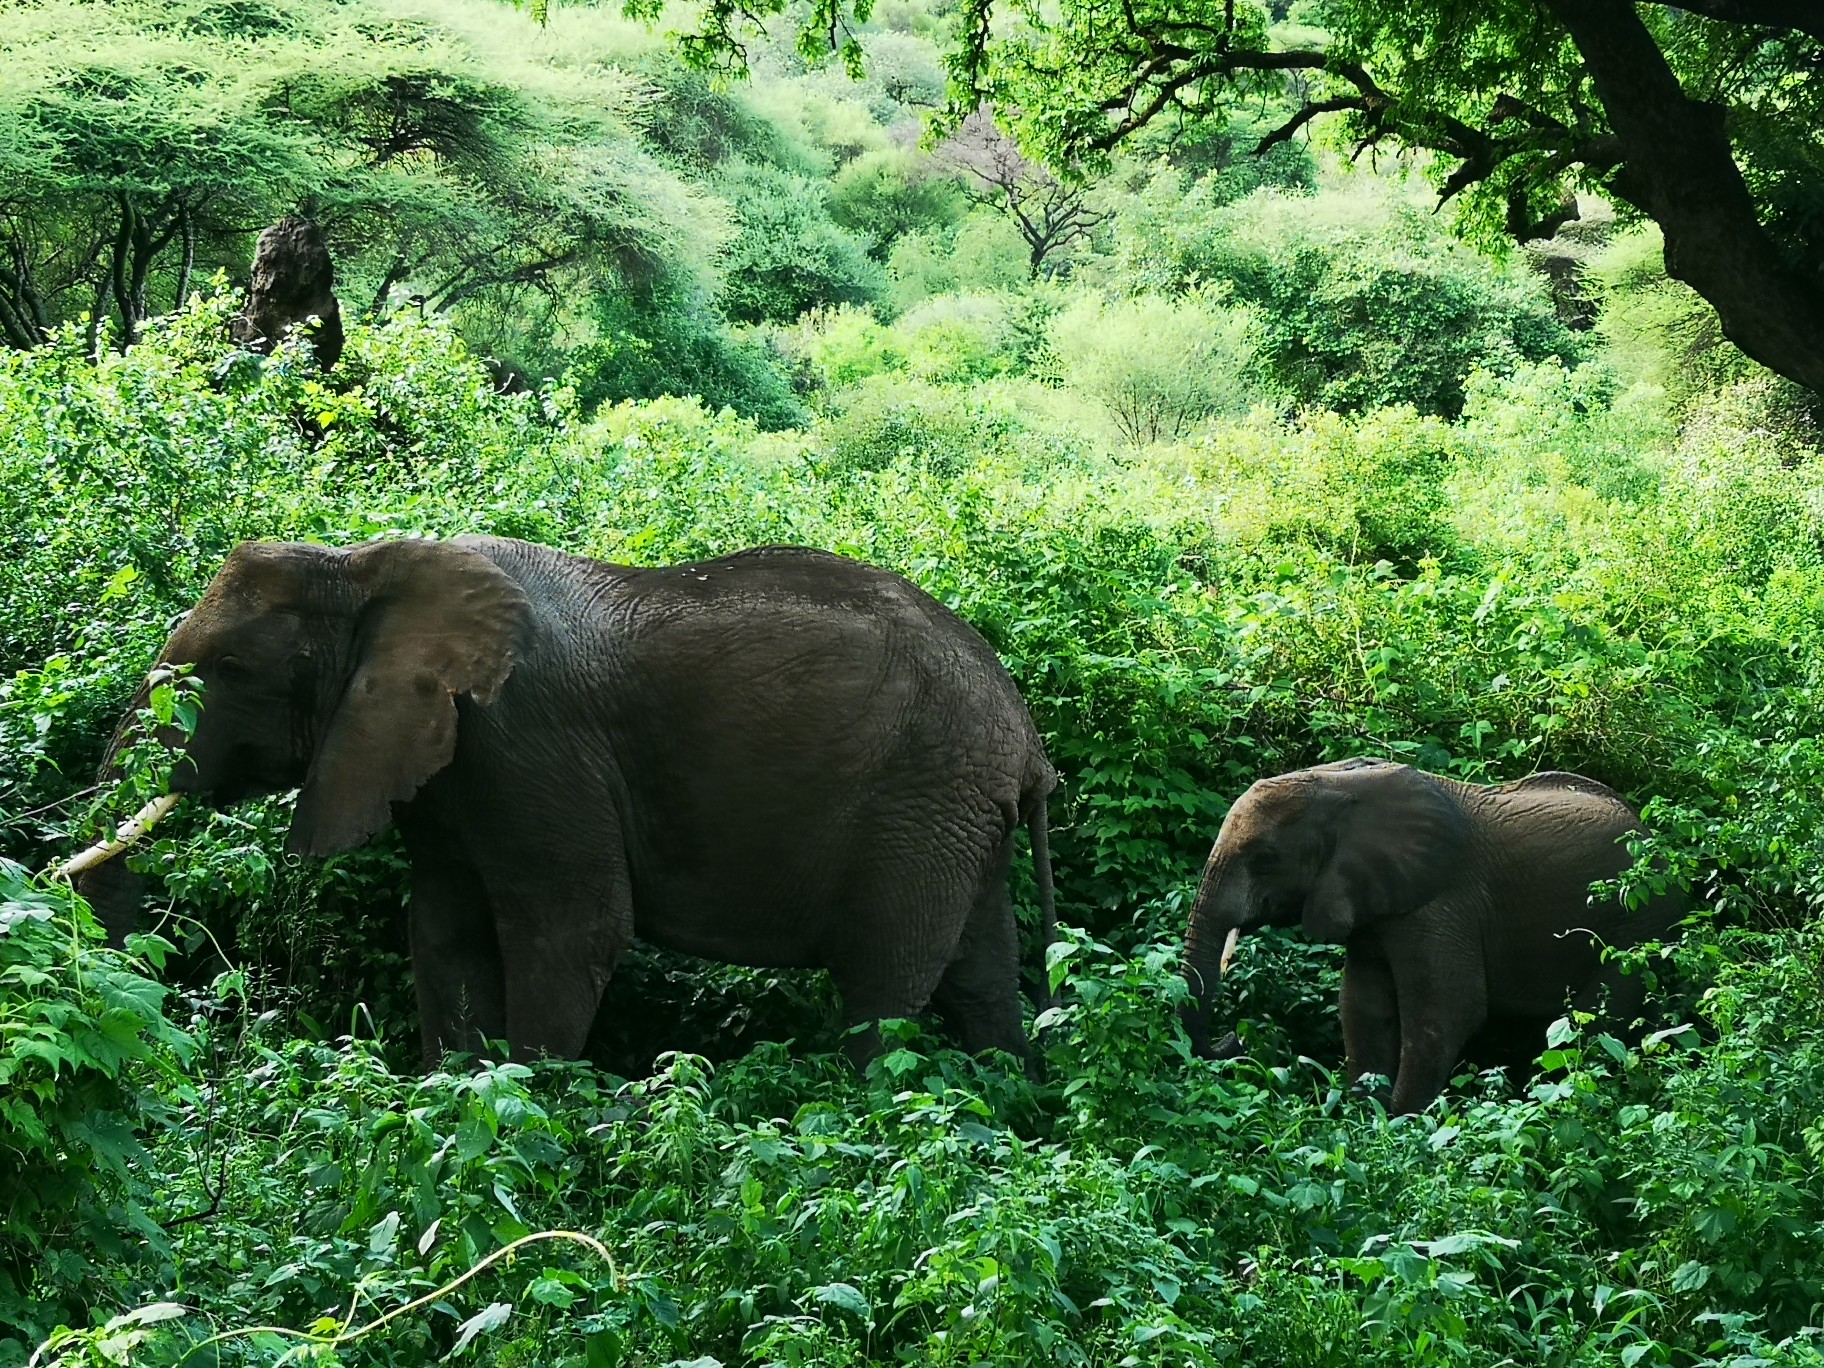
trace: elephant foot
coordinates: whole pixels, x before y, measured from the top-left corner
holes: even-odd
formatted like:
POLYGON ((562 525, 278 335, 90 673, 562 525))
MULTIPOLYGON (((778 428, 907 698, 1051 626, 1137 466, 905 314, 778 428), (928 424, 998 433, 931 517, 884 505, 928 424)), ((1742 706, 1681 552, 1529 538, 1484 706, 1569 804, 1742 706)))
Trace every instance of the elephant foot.
POLYGON ((1219 1042, 1212 1047, 1209 1057, 1216 1060, 1224 1060, 1239 1057, 1246 1053, 1246 1047, 1235 1032, 1231 1031, 1219 1042))

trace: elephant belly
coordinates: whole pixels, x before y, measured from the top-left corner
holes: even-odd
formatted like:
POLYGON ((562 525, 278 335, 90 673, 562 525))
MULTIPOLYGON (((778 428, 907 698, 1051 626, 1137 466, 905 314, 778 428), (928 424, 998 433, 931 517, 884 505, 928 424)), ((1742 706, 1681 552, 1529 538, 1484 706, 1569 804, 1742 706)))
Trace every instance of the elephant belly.
POLYGON ((1600 969, 1600 952, 1586 931, 1567 931, 1553 937, 1550 944, 1490 945, 1487 957, 1487 1005, 1490 1016, 1538 1017, 1555 1015, 1563 1009, 1567 998, 1590 981, 1600 969))
POLYGON ((756 967, 797 968, 820 967, 829 915, 820 905, 802 900, 781 900, 710 887, 692 886, 688 880, 665 880, 660 888, 635 889, 634 932, 641 941, 670 950, 713 960, 756 967))

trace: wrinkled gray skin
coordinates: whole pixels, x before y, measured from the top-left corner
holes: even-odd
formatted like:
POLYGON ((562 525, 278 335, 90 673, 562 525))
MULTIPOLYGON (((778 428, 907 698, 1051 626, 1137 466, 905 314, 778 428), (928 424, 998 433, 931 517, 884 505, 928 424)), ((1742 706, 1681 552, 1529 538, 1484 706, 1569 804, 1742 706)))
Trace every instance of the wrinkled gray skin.
MULTIPOLYGON (((903 577, 816 550, 769 547, 690 565, 645 569, 602 564, 513 540, 463 536, 450 542, 392 541, 343 550, 283 542, 241 544, 165 647, 162 662, 192 662, 205 685, 205 709, 173 784, 223 803, 300 786, 288 848, 316 856, 347 850, 396 821, 411 859, 411 946, 427 1058, 503 1036, 518 1057, 579 1055, 610 974, 635 937, 698 956, 752 965, 827 967, 855 1024, 937 1008, 965 1047, 1027 1053, 1018 997, 1019 949, 1006 884, 1016 828, 1029 824, 1049 940, 1052 917, 1044 803, 1056 780, 1025 706, 992 648, 970 627, 903 577)), ((848 1040, 858 1060, 880 1049, 872 1030, 848 1040)), ((133 881, 111 874, 94 882, 102 898, 133 881)))
POLYGON ((1581 776, 1553 771, 1501 786, 1470 785, 1382 761, 1350 760, 1259 781, 1230 808, 1206 866, 1187 936, 1185 974, 1193 999, 1181 1018, 1198 1053, 1222 1058, 1240 1051, 1233 1037, 1213 1047, 1209 1027, 1228 932, 1298 924, 1312 940, 1346 945, 1341 1011, 1350 1080, 1371 1072, 1391 1078, 1394 1112, 1421 1111, 1439 1094, 1472 1038, 1506 1044, 1537 1036, 1529 1058, 1544 1047, 1543 1029, 1574 992, 1579 1008, 1594 1008, 1607 990, 1608 1010, 1625 1022, 1640 1011, 1641 984, 1601 964, 1601 944, 1622 947, 1665 934, 1682 917, 1683 899, 1668 894, 1629 914, 1617 900, 1591 905, 1589 883, 1615 876, 1630 863, 1622 837, 1641 828, 1636 812, 1611 789, 1581 776))

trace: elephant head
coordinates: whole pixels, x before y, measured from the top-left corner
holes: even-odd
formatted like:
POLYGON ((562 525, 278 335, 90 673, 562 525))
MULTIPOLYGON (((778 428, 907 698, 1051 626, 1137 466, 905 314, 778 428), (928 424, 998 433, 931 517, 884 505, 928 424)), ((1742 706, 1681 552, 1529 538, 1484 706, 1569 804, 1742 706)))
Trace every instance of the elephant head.
POLYGON ((1195 1051, 1207 1057, 1235 1053, 1239 1046, 1212 1047, 1209 1018, 1235 937, 1260 927, 1300 925, 1315 942, 1345 943, 1356 930, 1380 918, 1414 911, 1436 897, 1458 874, 1468 852, 1470 827, 1457 797, 1445 783, 1404 765, 1358 758, 1255 782, 1229 809, 1207 862, 1188 926, 1184 971, 1191 997, 1181 1016, 1195 1051))
MULTIPOLYGON (((394 540, 343 550, 308 544, 251 542, 238 545, 161 652, 160 665, 191 664, 204 689, 202 714, 187 744, 178 733, 160 738, 183 749, 173 769, 173 790, 207 795, 217 805, 297 787, 300 791, 287 845, 294 853, 329 854, 359 845, 391 821, 391 803, 407 800, 455 754, 458 694, 485 705, 495 698, 511 671, 531 611, 521 588, 488 558, 456 541, 394 540)), ((152 686, 149 679, 116 734, 102 767, 108 774, 152 686)))

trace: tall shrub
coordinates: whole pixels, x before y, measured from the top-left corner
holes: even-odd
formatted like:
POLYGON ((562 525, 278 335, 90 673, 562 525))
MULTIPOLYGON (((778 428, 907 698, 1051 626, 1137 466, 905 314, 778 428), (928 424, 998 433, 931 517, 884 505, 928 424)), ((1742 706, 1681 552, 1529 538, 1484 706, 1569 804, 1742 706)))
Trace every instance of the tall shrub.
POLYGON ((1052 318, 1048 338, 1061 380, 1101 404, 1115 430, 1125 442, 1140 444, 1179 438, 1199 422, 1216 415, 1239 413, 1262 396, 1253 376, 1259 324, 1249 310, 1215 305, 1196 296, 1175 300, 1149 295, 1121 301, 1085 296, 1052 318))

